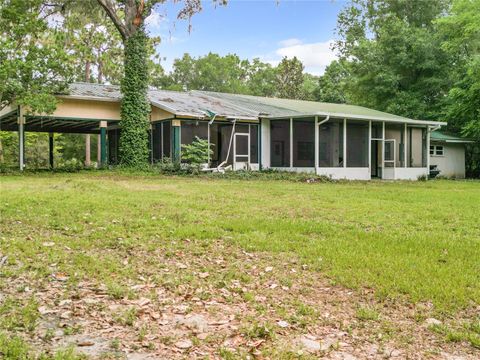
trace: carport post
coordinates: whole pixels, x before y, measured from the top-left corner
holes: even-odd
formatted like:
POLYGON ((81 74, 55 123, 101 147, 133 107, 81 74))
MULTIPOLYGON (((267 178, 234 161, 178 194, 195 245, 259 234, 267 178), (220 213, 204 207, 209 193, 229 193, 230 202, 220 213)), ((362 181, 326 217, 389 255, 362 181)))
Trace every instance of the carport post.
POLYGON ((102 167, 107 165, 107 151, 106 132, 107 122, 105 121, 101 121, 100 124, 100 155, 101 153, 100 160, 100 164, 102 167))
POLYGON ((17 119, 18 124, 19 146, 19 167, 21 171, 23 171, 25 166, 24 164, 25 152, 25 134, 24 130, 25 118, 22 111, 21 107, 19 107, 18 116, 18 121, 17 119))
POLYGON ((51 169, 55 168, 54 167, 54 135, 53 133, 49 133, 49 164, 51 169))

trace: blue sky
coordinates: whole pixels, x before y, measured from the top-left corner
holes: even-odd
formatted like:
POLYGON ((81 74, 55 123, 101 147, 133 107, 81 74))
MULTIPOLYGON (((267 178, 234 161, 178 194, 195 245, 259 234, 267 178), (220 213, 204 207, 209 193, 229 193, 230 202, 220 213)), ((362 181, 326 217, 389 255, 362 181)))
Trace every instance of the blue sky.
POLYGON ((191 21, 192 31, 188 33, 188 22, 176 20, 179 6, 170 2, 155 9, 154 13, 147 19, 148 29, 152 36, 161 36, 162 41, 157 50, 164 60, 162 64, 167 71, 171 70, 171 65, 174 59, 180 57, 186 52, 194 56, 204 55, 210 52, 222 54, 235 53, 241 57, 251 59, 257 57, 264 61, 275 65, 284 56, 290 57, 297 56, 305 65, 306 71, 317 75, 323 73, 325 66, 336 57, 330 49, 330 43, 334 39, 337 14, 345 5, 345 0, 273 0, 230 0, 226 7, 214 7, 210 0, 203 0, 204 8, 202 12, 194 16, 191 21))

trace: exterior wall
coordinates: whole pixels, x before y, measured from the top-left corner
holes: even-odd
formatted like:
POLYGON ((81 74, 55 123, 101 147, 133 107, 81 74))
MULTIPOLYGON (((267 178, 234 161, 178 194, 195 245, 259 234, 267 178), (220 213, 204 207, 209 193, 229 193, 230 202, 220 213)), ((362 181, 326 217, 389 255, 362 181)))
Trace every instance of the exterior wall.
POLYGON ((151 121, 158 121, 160 120, 171 119, 173 116, 174 115, 162 109, 152 106, 151 109, 151 121))
POLYGON ((120 102, 95 101, 91 100, 83 100, 63 98, 51 116, 60 117, 85 118, 87 119, 110 120, 120 120, 120 102))
POLYGON ((0 111, 0 117, 9 113, 13 111, 14 109, 15 111, 15 107, 10 105, 7 105, 6 107, 1 110, 0 111))
POLYGON ((418 180, 419 177, 424 176, 428 176, 428 168, 422 167, 424 168, 406 168, 399 167, 395 168, 385 168, 382 179, 397 180, 418 180))
POLYGON ((262 168, 269 168, 270 166, 270 120, 266 119, 262 119, 261 124, 261 162, 262 168))
POLYGON ((430 155, 430 165, 437 165, 437 168, 441 171, 439 176, 451 177, 456 178, 465 178, 465 147, 463 144, 445 143, 438 143, 432 142, 431 145, 439 145, 443 146, 444 150, 444 155, 442 156, 430 155))
POLYGON ((321 175, 330 177, 333 179, 362 180, 370 180, 371 178, 370 172, 369 168, 317 168, 317 175, 321 175))

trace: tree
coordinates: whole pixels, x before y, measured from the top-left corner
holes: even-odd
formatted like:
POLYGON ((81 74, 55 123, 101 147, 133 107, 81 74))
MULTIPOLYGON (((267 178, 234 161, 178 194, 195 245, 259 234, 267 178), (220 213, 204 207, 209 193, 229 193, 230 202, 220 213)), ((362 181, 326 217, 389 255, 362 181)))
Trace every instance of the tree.
POLYGON ((302 85, 304 80, 303 75, 304 67, 300 60, 295 57, 291 59, 284 57, 280 63, 277 68, 276 81, 277 92, 277 96, 281 98, 297 99, 301 99, 303 95, 302 92, 302 85))
POLYGON ((347 103, 346 87, 349 80, 349 76, 347 68, 349 62, 335 60, 327 66, 324 74, 319 78, 317 87, 314 95, 317 101, 333 103, 347 103))
POLYGON ((349 71, 351 75, 347 85, 348 98, 354 103, 409 117, 423 119, 438 119, 446 95, 451 85, 451 80, 449 74, 451 62, 449 57, 442 48, 435 21, 447 8, 448 2, 443 0, 419 1, 374 0, 352 0, 349 6, 342 11, 338 19, 337 31, 340 37, 335 46, 343 59, 349 61, 349 71))
POLYGON ((442 47, 454 60, 455 66, 452 66, 452 75, 454 83, 448 94, 446 105, 444 111, 449 130, 463 134, 477 141, 476 144, 468 146, 466 155, 467 175, 480 177, 480 2, 471 0, 455 0, 449 15, 437 20, 442 40, 442 47))
MULTIPOLYGON (((121 124, 120 149, 121 164, 133 167, 143 166, 147 162, 148 154, 148 138, 147 134, 148 124, 148 115, 150 111, 150 107, 147 95, 147 90, 149 82, 148 61, 148 39, 145 29, 145 20, 150 14, 156 4, 165 2, 161 0, 115 0, 97 0, 111 20, 123 39, 124 47, 124 77, 121 83, 122 100, 121 111, 121 124), (119 16, 120 11, 124 17, 119 16)), ((183 19, 190 19, 193 15, 201 10, 201 0, 183 0, 184 5, 176 17, 183 19)), ((226 4, 226 0, 217 0, 222 5, 226 4)))
POLYGON ((48 8, 44 6, 41 0, 4 0, 0 6, 0 110, 11 104, 24 105, 28 112, 47 113, 54 111, 57 101, 54 94, 65 90, 71 77, 70 59, 64 48, 64 38, 62 33, 49 28, 46 18, 48 14, 48 8))

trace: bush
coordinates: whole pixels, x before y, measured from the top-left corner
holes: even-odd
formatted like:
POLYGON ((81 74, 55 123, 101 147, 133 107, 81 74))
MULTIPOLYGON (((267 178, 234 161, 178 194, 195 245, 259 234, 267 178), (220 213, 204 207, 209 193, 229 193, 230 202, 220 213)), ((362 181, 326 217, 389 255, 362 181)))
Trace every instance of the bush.
POLYGON ((182 143, 182 153, 181 155, 182 161, 186 162, 192 169, 195 172, 199 172, 202 165, 208 163, 209 157, 214 153, 210 147, 209 149, 209 144, 207 140, 202 139, 196 136, 194 141, 190 144, 186 145, 182 143))

